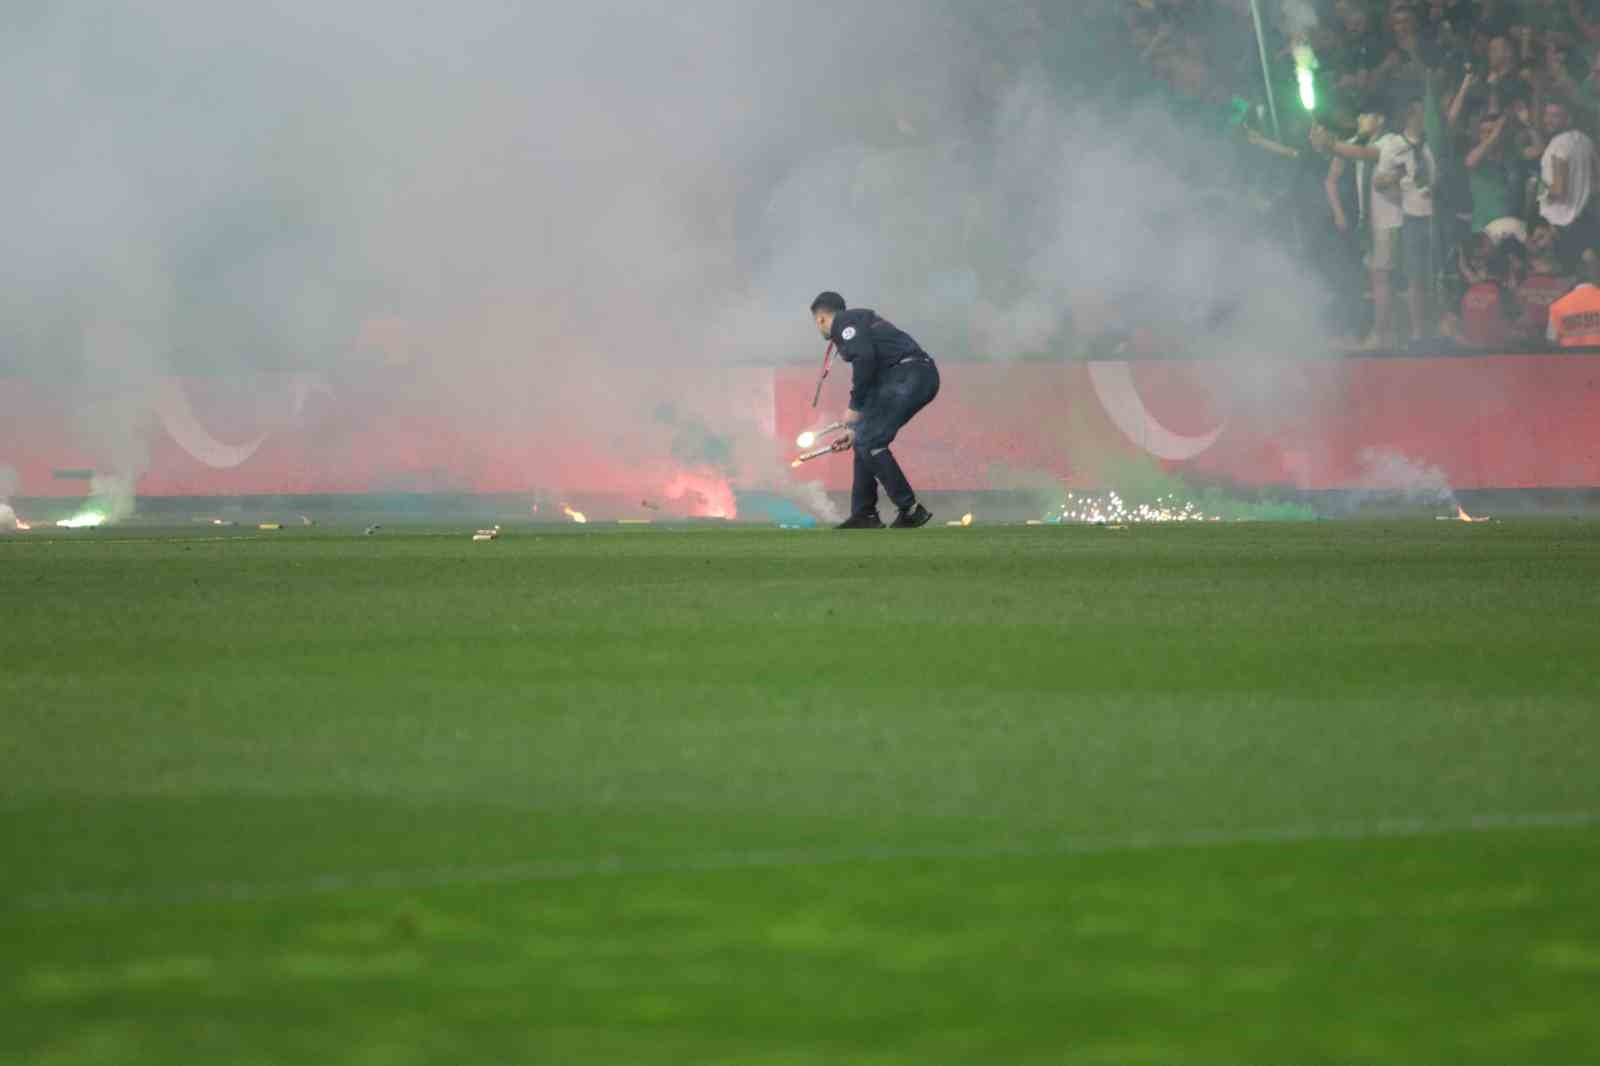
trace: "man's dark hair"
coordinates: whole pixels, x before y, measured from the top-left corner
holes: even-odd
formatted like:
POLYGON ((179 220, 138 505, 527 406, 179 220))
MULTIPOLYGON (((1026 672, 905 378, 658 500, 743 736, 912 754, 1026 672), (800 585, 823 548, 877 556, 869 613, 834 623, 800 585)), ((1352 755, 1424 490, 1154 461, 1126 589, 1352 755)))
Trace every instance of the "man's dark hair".
POLYGON ((823 291, 811 302, 810 311, 814 314, 823 309, 837 313, 847 309, 846 302, 840 294, 832 291, 823 291))

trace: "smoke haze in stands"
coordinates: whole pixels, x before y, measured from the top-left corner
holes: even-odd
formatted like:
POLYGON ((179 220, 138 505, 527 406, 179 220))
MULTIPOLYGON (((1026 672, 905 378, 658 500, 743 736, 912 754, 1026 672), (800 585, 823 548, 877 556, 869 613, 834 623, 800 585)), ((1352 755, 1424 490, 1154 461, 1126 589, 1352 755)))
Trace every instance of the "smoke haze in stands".
MULTIPOLYGON (((129 484, 147 465, 154 381, 169 374, 222 376, 283 368, 328 371, 348 382, 399 368, 435 381, 441 402, 467 418, 507 365, 537 364, 544 384, 528 408, 603 447, 614 424, 648 425, 657 402, 674 400, 670 367, 812 360, 818 343, 804 315, 810 295, 827 286, 890 314, 942 359, 1007 358, 1068 349, 1093 336, 1137 326, 1181 340, 1191 354, 1274 358, 1305 343, 1320 297, 1235 191, 1209 178, 1226 173, 1214 129, 1184 129, 1159 109, 1098 105, 1091 89, 1115 75, 1087 32, 1109 10, 1098 5, 742 0, 535 5, 503 0, 416 7, 366 0, 242 4, 171 0, 143 6, 79 2, 11 5, 5 16, 4 196, 14 254, 0 266, 0 360, 70 396, 77 434, 104 473, 129 484)), ((710 461, 724 473, 788 483, 747 412, 729 412, 713 426, 739 454, 710 461)), ((683 427, 653 425, 663 454, 683 427)), ((1275 389, 1253 369, 1240 388, 1275 389)))
POLYGON ((1312 0, 1281 0, 1279 7, 1281 14, 1281 25, 1284 31, 1291 34, 1304 34, 1315 28, 1320 20, 1312 0))

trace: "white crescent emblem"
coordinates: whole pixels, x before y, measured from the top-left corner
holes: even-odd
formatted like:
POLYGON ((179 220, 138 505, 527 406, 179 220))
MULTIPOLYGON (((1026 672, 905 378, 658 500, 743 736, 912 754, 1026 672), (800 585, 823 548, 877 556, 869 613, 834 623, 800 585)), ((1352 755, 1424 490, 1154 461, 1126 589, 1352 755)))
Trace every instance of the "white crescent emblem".
MULTIPOLYGON (((242 444, 231 444, 218 440, 197 417, 193 409, 182 380, 174 377, 160 382, 155 395, 155 410, 168 434, 193 458, 215 469, 230 469, 248 461, 271 434, 264 432, 242 444)), ((320 392, 331 393, 331 389, 315 375, 296 374, 291 381, 292 415, 299 417, 310 394, 320 392)))
POLYGON ((842 332, 841 339, 848 342, 853 339, 856 334, 856 330, 855 327, 846 327, 842 332))
POLYGON ((267 438, 265 433, 244 444, 233 445, 217 440, 195 415, 181 379, 169 378, 160 384, 156 398, 156 409, 167 432, 192 457, 213 468, 224 469, 235 467, 248 460, 267 438))
MULTIPOLYGON (((245 462, 265 443, 270 434, 261 434, 255 439, 234 445, 215 438, 196 415, 181 378, 167 378, 155 390, 155 414, 162 416, 162 425, 183 450, 206 465, 223 472, 245 462)), ((291 414, 297 419, 306 408, 306 400, 316 392, 334 393, 320 375, 299 373, 290 379, 291 414)))
POLYGON ((1212 447, 1227 427, 1226 419, 1213 430, 1201 436, 1189 436, 1176 433, 1164 426, 1149 412, 1132 378, 1130 365, 1125 361, 1105 362, 1091 362, 1087 364, 1090 378, 1097 396, 1112 421, 1124 435, 1153 455, 1171 461, 1185 461, 1200 455, 1212 447))

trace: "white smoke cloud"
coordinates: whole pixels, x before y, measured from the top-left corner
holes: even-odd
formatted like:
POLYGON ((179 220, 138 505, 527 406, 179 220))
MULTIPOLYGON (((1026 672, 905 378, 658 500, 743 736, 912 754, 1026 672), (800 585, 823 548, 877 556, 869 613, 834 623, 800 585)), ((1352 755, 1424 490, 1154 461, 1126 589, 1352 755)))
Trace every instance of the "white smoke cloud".
POLYGON ((9 498, 15 490, 18 480, 14 468, 0 463, 0 531, 12 531, 18 528, 18 520, 15 511, 9 504, 9 498))
MULTIPOLYGON (((1186 340, 1190 355, 1279 356, 1312 338, 1324 296, 1244 202, 1242 191, 1218 180, 1229 172, 1226 150, 1213 130, 1182 127, 1156 107, 1112 110, 1064 99, 1037 70, 1021 73, 1000 93, 986 128, 950 127, 919 142, 886 146, 857 145, 794 172, 773 192, 774 248, 747 296, 757 307, 779 307, 784 295, 819 288, 816 278, 834 279, 849 300, 884 311, 932 350, 999 358, 1065 349, 1104 330, 1137 323, 1186 340), (804 208, 818 201, 840 206, 819 219, 804 208)), ((765 323, 769 349, 784 344, 782 315, 765 323)), ((749 304, 731 308, 728 320, 754 324, 761 317, 749 304)))
POLYGON ((1442 469, 1412 459, 1396 449, 1385 447, 1367 447, 1360 454, 1359 492, 1365 495, 1383 495, 1420 503, 1456 504, 1456 494, 1442 469))
POLYGON ((827 494, 820 482, 810 481, 808 482, 785 482, 778 487, 777 491, 785 498, 797 504, 823 523, 836 524, 843 521, 846 516, 844 510, 827 494))
POLYGON ((1320 20, 1312 0, 1281 0, 1280 11, 1280 25, 1289 34, 1295 35, 1308 33, 1317 27, 1320 20))
MULTIPOLYGON (((1214 131, 1186 129, 1156 111, 1101 110, 1055 82, 1049 49, 1074 37, 1079 7, 1000 3, 984 9, 927 0, 696 0, 617 0, 548 6, 501 0, 435 5, 287 0, 247 8, 208 0, 167 0, 158 5, 37 4, 0 18, 8 33, 0 89, 30 106, 0 110, 0 199, 12 208, 9 240, 30 253, 0 261, 0 340, 31 377, 67 397, 78 439, 127 493, 148 466, 154 382, 169 373, 222 374, 287 367, 341 370, 354 379, 376 366, 372 322, 462 409, 495 389, 504 366, 537 364, 543 387, 527 406, 554 420, 618 392, 608 384, 629 367, 747 364, 812 355, 805 305, 823 287, 886 312, 939 356, 1001 358, 1068 347, 1074 339, 1125 323, 1127 307, 1204 353, 1274 354, 1303 341, 1318 297, 1228 186, 1214 131)), ((606 419, 584 419, 575 432, 605 434, 606 419)), ((737 447, 771 450, 771 442, 744 435, 737 447)))
POLYGON ((136 500, 135 493, 136 481, 132 476, 115 474, 95 474, 90 481, 90 494, 91 506, 103 515, 107 524, 115 523, 129 517, 134 513, 136 500))

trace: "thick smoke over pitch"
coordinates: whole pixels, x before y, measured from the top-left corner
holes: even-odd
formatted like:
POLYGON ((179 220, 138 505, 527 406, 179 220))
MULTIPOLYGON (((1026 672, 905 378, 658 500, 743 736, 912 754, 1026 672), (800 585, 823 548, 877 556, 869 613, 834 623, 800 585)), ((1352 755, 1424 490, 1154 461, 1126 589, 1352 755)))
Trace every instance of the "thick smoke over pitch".
MULTIPOLYGON (((364 0, 238 4, 175 0, 159 4, 39 3, 6 13, 0 194, 13 209, 12 246, 29 251, 0 265, 0 341, 26 374, 70 393, 79 435, 109 474, 134 478, 146 465, 153 382, 165 375, 299 368, 359 376, 400 360, 432 376, 455 410, 495 392, 503 367, 537 365, 544 383, 527 405, 602 445, 618 423, 651 424, 629 447, 667 453, 683 427, 652 422, 651 412, 674 397, 671 367, 749 365, 816 356, 804 305, 824 286, 888 311, 939 355, 1008 358, 1121 324, 1129 300, 1200 354, 1277 355, 1315 319, 1315 294, 1233 198, 1197 179, 1221 168, 1210 131, 1184 132, 1156 112, 1102 111, 1066 91, 1050 43, 1074 34, 1073 18, 1034 4, 732 0, 544 5, 488 0, 422 7, 364 0)), ((716 421, 740 477, 779 479, 756 419, 738 411, 716 421)))

